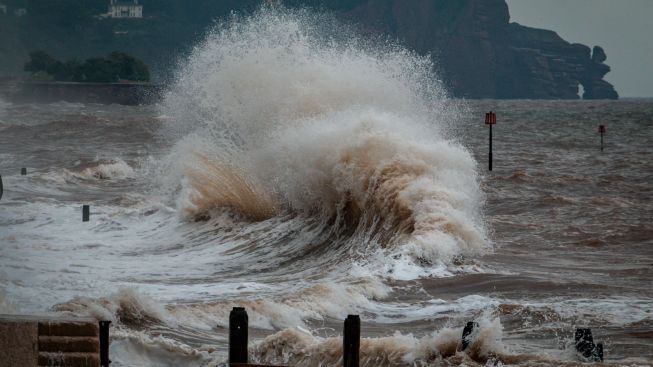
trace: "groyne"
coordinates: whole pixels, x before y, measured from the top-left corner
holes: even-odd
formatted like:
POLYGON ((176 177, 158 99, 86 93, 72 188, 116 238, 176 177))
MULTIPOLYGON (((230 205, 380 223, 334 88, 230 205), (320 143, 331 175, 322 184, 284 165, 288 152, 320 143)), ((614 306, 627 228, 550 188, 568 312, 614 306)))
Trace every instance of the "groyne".
MULTIPOLYGON (((101 346, 102 342, 100 324, 94 319, 48 317, 7 315, 0 315, 0 367, 12 367, 21 366, 25 367, 48 366, 97 367, 101 366, 101 346)), ((105 348, 108 352, 108 339, 105 348)))

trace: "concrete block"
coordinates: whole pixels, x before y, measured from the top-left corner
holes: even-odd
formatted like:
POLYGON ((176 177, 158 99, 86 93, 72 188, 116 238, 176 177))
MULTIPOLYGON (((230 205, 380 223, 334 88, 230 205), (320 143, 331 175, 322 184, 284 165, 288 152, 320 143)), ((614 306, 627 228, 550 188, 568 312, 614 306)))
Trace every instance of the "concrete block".
POLYGON ((47 320, 39 321, 38 328, 39 335, 44 336, 68 336, 72 337, 87 336, 99 336, 99 325, 97 321, 93 320, 61 320, 56 319, 52 320, 47 320))
POLYGON ((39 366, 58 367, 100 367, 99 348, 99 326, 98 321, 91 319, 76 319, 48 317, 9 315, 0 315, 0 367, 35 367, 39 366))
POLYGON ((84 337, 50 336, 39 336, 38 341, 38 350, 41 352, 74 352, 95 353, 99 353, 100 350, 99 345, 99 337, 84 337))
POLYGON ((38 356, 38 366, 59 367, 99 367, 100 365, 99 357, 97 354, 81 353, 56 353, 40 352, 38 356))
POLYGON ((28 367, 37 366, 38 356, 38 331, 37 322, 33 321, 13 320, 0 319, 0 367, 10 367, 23 366, 28 367))

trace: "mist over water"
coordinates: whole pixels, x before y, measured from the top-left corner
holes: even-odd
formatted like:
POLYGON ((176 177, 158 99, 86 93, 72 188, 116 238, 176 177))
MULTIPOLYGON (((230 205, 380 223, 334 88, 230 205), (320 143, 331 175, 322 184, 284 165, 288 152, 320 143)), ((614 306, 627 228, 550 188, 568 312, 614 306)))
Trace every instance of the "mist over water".
POLYGON ((449 100, 429 60, 391 42, 362 38, 327 15, 267 6, 249 17, 236 16, 212 30, 180 64, 174 81, 159 105, 134 107, 58 103, 47 105, 0 103, 0 169, 6 186, 0 209, 0 312, 90 316, 113 321, 111 358, 116 366, 217 366, 226 363, 228 315, 233 306, 245 306, 250 320, 250 361, 303 366, 341 366, 342 321, 348 313, 362 315, 361 363, 365 366, 483 365, 497 360, 509 365, 559 365, 576 363, 571 337, 576 326, 592 326, 597 341, 605 341, 608 362, 646 365, 651 362, 652 302, 651 204, 643 199, 651 193, 650 133, 639 127, 651 123, 651 101, 587 102, 466 102, 449 100), (485 173, 486 130, 478 126, 485 110, 501 111, 496 129, 495 172, 485 173), (606 153, 598 155, 586 129, 595 130, 594 115, 610 118, 606 153), (481 325, 469 349, 461 352, 461 328, 472 319, 481 325), (91 222, 81 223, 80 207, 91 203, 91 222), (28 167, 28 176, 19 176, 20 167, 28 167))

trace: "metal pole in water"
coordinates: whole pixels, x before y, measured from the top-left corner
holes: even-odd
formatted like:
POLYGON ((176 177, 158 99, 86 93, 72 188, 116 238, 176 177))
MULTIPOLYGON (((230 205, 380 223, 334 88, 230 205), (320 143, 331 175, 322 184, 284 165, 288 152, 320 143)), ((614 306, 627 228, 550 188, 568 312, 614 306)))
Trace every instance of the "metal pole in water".
POLYGON ((343 343, 343 367, 359 367, 360 332, 360 319, 359 315, 348 315, 344 322, 343 343))
POLYGON ((601 151, 603 151, 604 147, 604 134, 606 133, 606 129, 605 125, 599 125, 599 129, 601 146, 601 151))
POLYGON ((229 317, 229 364, 244 364, 248 363, 248 352, 247 348, 248 338, 248 316, 244 307, 233 307, 229 317))
POLYGON ((83 222, 88 222, 90 217, 90 206, 88 205, 83 205, 83 222))
POLYGON ((489 128, 489 171, 492 171, 492 163, 493 159, 492 152, 492 125, 490 125, 489 128))
POLYGON ((492 171, 493 154, 492 153, 492 125, 496 124, 496 115, 494 112, 490 111, 489 113, 486 113, 485 120, 485 124, 490 126, 489 127, 489 154, 488 159, 489 167, 489 171, 492 171))

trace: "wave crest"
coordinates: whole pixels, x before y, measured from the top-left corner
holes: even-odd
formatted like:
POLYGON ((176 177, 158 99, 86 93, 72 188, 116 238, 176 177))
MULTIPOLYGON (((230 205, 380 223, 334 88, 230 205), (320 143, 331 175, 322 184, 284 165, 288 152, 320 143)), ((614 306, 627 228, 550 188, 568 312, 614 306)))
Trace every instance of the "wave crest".
POLYGON ((318 217, 334 229, 330 233, 359 238, 361 242, 391 247, 398 243, 407 244, 412 255, 428 262, 447 261, 459 254, 478 254, 486 248, 485 231, 481 211, 483 200, 479 187, 475 161, 464 148, 444 138, 443 132, 457 121, 457 106, 450 101, 433 71, 431 60, 388 43, 376 44, 336 29, 325 30, 323 16, 279 8, 264 7, 254 15, 217 28, 195 49, 180 70, 162 105, 162 113, 171 117, 166 133, 176 143, 166 165, 165 175, 177 178, 167 181, 177 185, 185 183, 180 202, 182 209, 194 219, 207 217, 214 209, 228 209, 249 220, 263 220, 283 214, 318 217))
POLYGON ((124 161, 118 158, 109 160, 94 162, 94 164, 87 167, 80 173, 84 178, 105 179, 115 179, 134 178, 135 173, 134 169, 124 161))
POLYGON ((235 167, 218 162, 198 154, 199 167, 189 168, 187 175, 193 189, 190 196, 191 207, 186 208, 190 215, 198 219, 205 218, 212 209, 219 208, 228 208, 252 220, 263 220, 272 217, 278 213, 278 206, 274 199, 256 182, 250 177, 244 175, 235 167))

